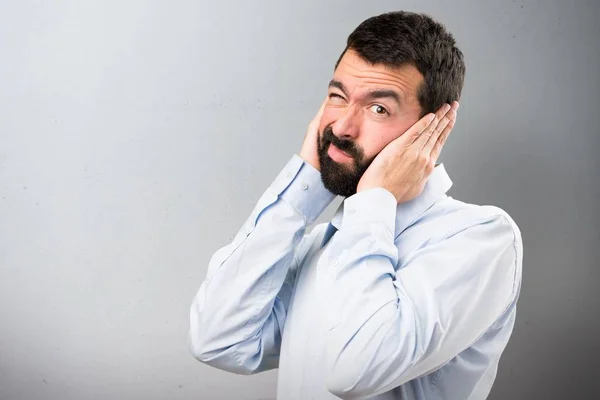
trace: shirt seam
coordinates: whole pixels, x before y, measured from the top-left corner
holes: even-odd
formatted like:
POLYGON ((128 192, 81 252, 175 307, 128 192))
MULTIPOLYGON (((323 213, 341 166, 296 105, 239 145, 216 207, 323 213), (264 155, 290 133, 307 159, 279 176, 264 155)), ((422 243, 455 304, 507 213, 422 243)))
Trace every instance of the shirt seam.
POLYGON ((305 227, 309 223, 310 219, 305 213, 297 209, 293 204, 289 202, 280 194, 278 197, 284 203, 291 208, 291 210, 297 214, 299 216, 303 218, 304 223, 305 227))

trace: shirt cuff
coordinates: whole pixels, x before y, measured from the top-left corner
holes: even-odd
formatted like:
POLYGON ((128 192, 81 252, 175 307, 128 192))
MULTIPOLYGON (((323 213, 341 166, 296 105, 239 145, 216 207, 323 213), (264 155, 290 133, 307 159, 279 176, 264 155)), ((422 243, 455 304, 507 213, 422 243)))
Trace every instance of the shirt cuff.
POLYGON ((319 171, 300 157, 295 154, 281 172, 271 186, 271 189, 275 191, 283 201, 284 201, 305 217, 307 225, 313 223, 333 200, 336 196, 324 187, 321 179, 321 175, 319 171))
POLYGON ((384 188, 374 188, 356 194, 349 197, 344 201, 343 216, 341 225, 342 229, 367 224, 383 224, 391 233, 395 232, 397 205, 397 201, 394 195, 384 188))

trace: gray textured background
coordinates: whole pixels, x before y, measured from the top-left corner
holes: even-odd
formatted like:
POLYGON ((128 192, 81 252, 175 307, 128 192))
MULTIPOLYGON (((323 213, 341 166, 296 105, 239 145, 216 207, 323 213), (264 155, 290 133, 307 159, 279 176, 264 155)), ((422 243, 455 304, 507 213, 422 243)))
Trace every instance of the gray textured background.
POLYGON ((299 151, 306 126, 318 108, 336 60, 352 28, 369 16, 396 9, 428 12, 448 25, 465 53, 468 72, 457 125, 441 157, 455 183, 450 195, 469 202, 497 205, 507 210, 522 228, 525 249, 524 282, 515 332, 502 360, 491 399, 559 399, 600 398, 600 312, 599 201, 600 33, 598 1, 403 1, 210 2, 206 1, 0 1, 0 399, 272 399, 275 392, 276 372, 241 378, 196 363, 187 350, 188 309, 212 253, 232 238, 267 185, 293 153, 299 151))

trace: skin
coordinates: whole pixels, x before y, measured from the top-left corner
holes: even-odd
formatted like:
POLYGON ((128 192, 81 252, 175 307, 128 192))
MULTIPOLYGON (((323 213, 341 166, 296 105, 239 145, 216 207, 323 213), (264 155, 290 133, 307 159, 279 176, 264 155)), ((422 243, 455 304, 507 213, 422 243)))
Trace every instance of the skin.
MULTIPOLYGON (((326 128, 330 127, 337 139, 351 141, 362 157, 361 162, 370 164, 358 182, 357 193, 380 187, 392 192, 399 204, 408 201, 419 195, 433 170, 442 148, 455 122, 458 103, 445 104, 435 114, 431 113, 421 118, 422 110, 417 97, 418 90, 424 78, 414 66, 407 65, 397 68, 368 64, 353 51, 349 50, 341 60, 329 85, 328 95, 309 127, 299 155, 320 171, 318 144, 326 128)), ((329 144, 328 155, 342 168, 352 170, 356 169, 354 154, 345 155, 329 144)))

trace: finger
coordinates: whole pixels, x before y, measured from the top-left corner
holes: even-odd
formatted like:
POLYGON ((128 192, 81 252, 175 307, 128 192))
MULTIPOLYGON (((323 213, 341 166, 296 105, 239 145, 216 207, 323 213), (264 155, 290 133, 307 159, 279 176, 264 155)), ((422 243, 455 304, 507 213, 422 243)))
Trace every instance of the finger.
POLYGON ((326 105, 329 99, 329 96, 326 96, 319 109, 317 114, 318 116, 322 115, 326 105))
POLYGON ((448 104, 444 105, 440 110, 441 115, 439 116, 437 125, 433 129, 426 137, 427 141, 423 146, 421 150, 423 153, 429 155, 439 136, 444 129, 448 123, 453 117, 455 109, 455 104, 453 103, 452 105, 448 104))
POLYGON ((318 111, 309 125, 309 131, 317 129, 319 124, 320 124, 321 119, 328 100, 328 99, 327 95, 325 99, 322 103, 318 111))
POLYGON ((403 138, 402 140, 407 142, 408 145, 412 145, 422 134, 427 129, 434 123, 436 116, 434 113, 429 113, 424 116, 409 128, 409 130, 398 138, 403 138))
POLYGON ((431 159, 436 162, 446 142, 448 137, 452 130, 456 122, 456 117, 451 120, 440 135, 433 148, 431 152, 431 159))
POLYGON ((438 141, 441 135, 445 130, 448 125, 451 121, 455 120, 456 116, 456 111, 458 107, 458 103, 453 101, 451 108, 446 113, 440 120, 434 131, 430 136, 422 151, 426 154, 430 154, 438 141))
POLYGON ((316 122, 317 121, 321 121, 320 120, 324 112, 324 110, 328 101, 328 96, 326 96, 319 109, 315 117, 316 122))
POLYGON ((425 146, 429 139, 435 132, 435 130, 440 121, 448 111, 451 105, 445 104, 435 113, 435 118, 431 122, 421 133, 418 137, 414 142, 414 144, 418 149, 419 151, 425 146))

